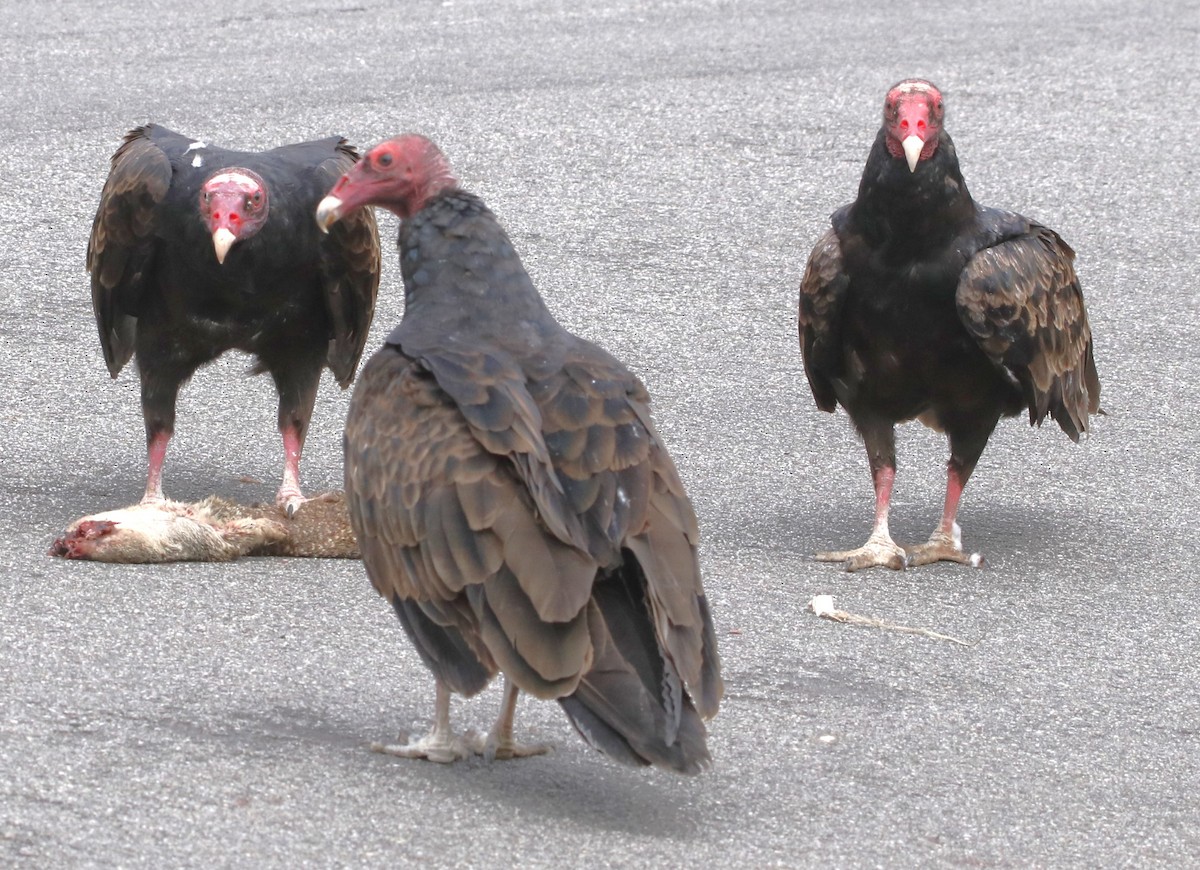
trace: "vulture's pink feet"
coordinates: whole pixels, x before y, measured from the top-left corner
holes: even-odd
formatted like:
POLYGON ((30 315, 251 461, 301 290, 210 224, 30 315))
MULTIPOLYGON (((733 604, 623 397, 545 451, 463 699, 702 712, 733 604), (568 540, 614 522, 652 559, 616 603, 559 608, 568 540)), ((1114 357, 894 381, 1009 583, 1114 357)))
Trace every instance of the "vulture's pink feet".
POLYGON ((545 754, 553 750, 550 744, 521 744, 513 739, 513 727, 519 692, 518 686, 506 676, 502 703, 500 712, 484 743, 483 754, 487 761, 508 760, 545 754))
POLYGON ((503 737, 490 734, 484 744, 482 754, 487 761, 502 760, 509 760, 546 754, 554 750, 550 743, 540 743, 524 744, 516 742, 511 736, 503 737))
POLYGON ((828 562, 843 562, 846 570, 850 572, 872 567, 884 567, 899 571, 906 567, 906 551, 894 542, 887 533, 878 531, 873 533, 863 546, 853 550, 817 552, 814 557, 819 561, 828 562))
MULTIPOLYGON (((446 764, 485 753, 487 740, 473 729, 463 736, 455 733, 451 725, 450 712, 450 688, 438 680, 436 687, 435 723, 431 731, 417 740, 409 739, 402 743, 392 744, 372 743, 371 750, 404 758, 420 759, 446 764)), ((401 740, 405 740, 406 735, 401 734, 401 740)))
POLYGON ((473 755, 483 755, 485 751, 485 739, 473 730, 464 735, 460 735, 449 729, 435 728, 420 739, 410 739, 403 743, 391 744, 372 743, 371 747, 372 751, 404 758, 428 760, 432 762, 446 764, 469 758, 473 755))
POLYGON ((984 560, 980 553, 965 554, 961 546, 961 530, 956 522, 949 534, 940 529, 934 532, 926 543, 906 548, 908 563, 912 567, 929 564, 939 561, 950 561, 974 567, 982 567, 984 560))
POLYGON ((278 492, 276 498, 276 504, 285 514, 289 519, 294 517, 301 506, 308 501, 302 494, 298 487, 294 487, 282 486, 278 492))

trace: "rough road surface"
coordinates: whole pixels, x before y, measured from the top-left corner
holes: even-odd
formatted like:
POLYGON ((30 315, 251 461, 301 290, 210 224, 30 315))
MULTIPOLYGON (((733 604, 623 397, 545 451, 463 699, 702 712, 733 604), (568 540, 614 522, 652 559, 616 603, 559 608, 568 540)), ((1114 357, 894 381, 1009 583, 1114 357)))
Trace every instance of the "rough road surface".
MULTIPOLYGON (((1195 570, 1200 256, 1195 4, 966 2, 949 12, 914 3, 676 2, 226 2, 189 6, 68 2, 8 5, 0 38, 0 434, 0 864, 36 867, 561 866, 1185 866, 1200 863, 1200 591, 1195 570), (550 307, 571 330, 602 343, 641 375, 702 522, 702 565, 722 645, 728 696, 710 731, 715 768, 694 780, 619 768, 585 747, 555 705, 522 701, 517 728, 558 751, 522 762, 443 767, 371 754, 368 744, 429 723, 434 685, 356 561, 246 558, 228 565, 109 566, 48 558, 47 545, 71 518, 136 501, 145 479, 135 372, 108 379, 92 319, 83 252, 109 158, 127 128, 150 120, 233 147, 258 148, 340 132, 365 145, 406 129, 431 135, 507 226, 550 307), (946 92, 949 124, 974 196, 1052 225, 1078 250, 1107 411, 1083 445, 1012 419, 999 426, 960 511, 965 546, 985 553, 988 567, 843 574, 810 554, 865 539, 872 500, 865 459, 845 417, 818 413, 803 378, 795 331, 796 292, 807 254, 831 212, 853 196, 889 84, 911 75, 928 76, 946 92), (807 607, 822 592, 840 609, 973 643, 820 620, 807 607)), ((240 377, 249 361, 232 356, 201 372, 184 391, 163 481, 171 498, 271 499, 280 455, 270 381, 240 377)), ((903 428, 891 530, 901 542, 925 539, 940 513, 945 441, 915 425, 903 428)), ((341 487, 340 428, 349 399, 325 376, 303 464, 306 491, 341 487)), ((390 241, 370 351, 401 316, 399 272, 390 241)), ((500 696, 497 688, 454 708, 457 724, 487 727, 500 696)))

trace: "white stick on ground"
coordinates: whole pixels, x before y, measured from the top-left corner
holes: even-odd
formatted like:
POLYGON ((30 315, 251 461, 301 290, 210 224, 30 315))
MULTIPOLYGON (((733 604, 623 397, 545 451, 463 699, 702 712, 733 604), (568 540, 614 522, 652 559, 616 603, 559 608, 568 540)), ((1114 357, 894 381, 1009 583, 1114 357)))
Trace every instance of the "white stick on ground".
POLYGON ((977 645, 978 641, 973 643, 927 629, 901 625, 836 609, 831 595, 815 595, 810 602, 809 607, 817 616, 836 622, 867 627, 872 627, 918 635, 970 647, 977 645))

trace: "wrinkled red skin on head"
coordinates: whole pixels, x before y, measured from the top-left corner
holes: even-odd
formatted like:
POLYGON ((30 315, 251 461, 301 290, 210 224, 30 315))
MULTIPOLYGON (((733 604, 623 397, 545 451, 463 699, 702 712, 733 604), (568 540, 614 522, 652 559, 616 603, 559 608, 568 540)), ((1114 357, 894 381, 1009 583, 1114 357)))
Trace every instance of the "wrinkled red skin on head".
POLYGON ((89 559, 98 547, 96 542, 115 531, 118 523, 108 520, 84 520, 71 532, 55 540, 49 551, 49 555, 64 557, 70 559, 89 559))
POLYGON ((418 134, 404 134, 376 145, 348 172, 339 180, 330 193, 342 201, 341 214, 345 215, 357 208, 367 205, 375 205, 388 209, 405 220, 420 211, 432 196, 457 184, 445 156, 432 141, 418 134))
POLYGON ((884 125, 887 132, 886 144, 889 154, 896 159, 905 160, 902 141, 913 134, 925 143, 920 155, 919 161, 927 160, 935 153, 944 119, 944 101, 938 88, 929 82, 913 79, 899 83, 888 92, 884 107, 884 125))
POLYGON ((257 233, 266 220, 269 209, 269 198, 265 182, 256 174, 246 169, 230 168, 215 171, 202 187, 199 199, 200 212, 211 235, 221 228, 227 229, 239 240, 243 240, 257 233))

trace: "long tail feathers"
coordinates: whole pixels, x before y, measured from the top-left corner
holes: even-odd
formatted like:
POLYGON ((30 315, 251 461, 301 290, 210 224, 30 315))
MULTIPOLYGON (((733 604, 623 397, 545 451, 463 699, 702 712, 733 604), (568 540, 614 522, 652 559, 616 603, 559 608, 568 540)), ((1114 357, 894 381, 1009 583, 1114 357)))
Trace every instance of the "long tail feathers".
POLYGON ((652 764, 686 774, 697 774, 711 763, 706 744, 706 729, 672 662, 662 655, 649 615, 640 568, 635 559, 627 559, 624 567, 597 581, 587 615, 594 651, 594 662, 574 693, 558 701, 587 743, 619 762, 641 766, 652 764))

